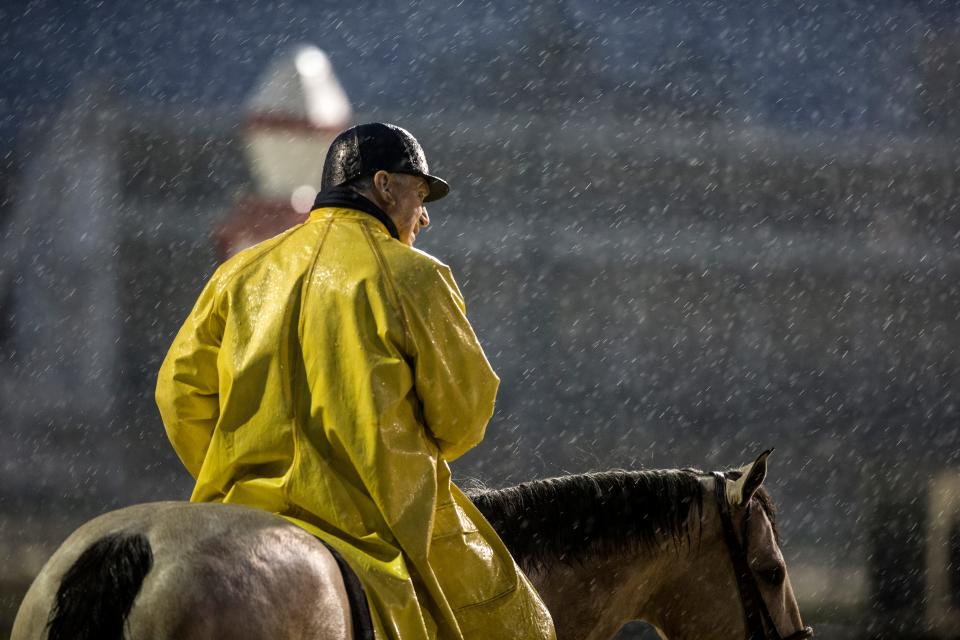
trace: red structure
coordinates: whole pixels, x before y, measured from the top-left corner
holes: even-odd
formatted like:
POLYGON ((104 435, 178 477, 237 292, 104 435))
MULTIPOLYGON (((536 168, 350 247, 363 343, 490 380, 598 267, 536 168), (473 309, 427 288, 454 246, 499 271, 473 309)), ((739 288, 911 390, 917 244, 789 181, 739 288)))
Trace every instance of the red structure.
POLYGON ((242 250, 276 235, 305 220, 308 214, 296 211, 289 201, 261 199, 255 196, 246 196, 237 201, 226 221, 214 231, 214 240, 218 257, 221 262, 242 250))

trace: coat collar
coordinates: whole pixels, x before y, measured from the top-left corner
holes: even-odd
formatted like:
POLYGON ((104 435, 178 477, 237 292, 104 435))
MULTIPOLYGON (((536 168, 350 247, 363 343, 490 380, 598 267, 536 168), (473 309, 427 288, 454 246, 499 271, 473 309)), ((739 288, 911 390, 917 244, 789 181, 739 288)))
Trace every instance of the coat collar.
POLYGON ((372 216, 382 223, 393 238, 399 240, 399 234, 394 222, 384 211, 371 201, 353 190, 342 186, 332 188, 321 192, 317 195, 313 207, 314 211, 321 208, 343 208, 360 211, 372 216))

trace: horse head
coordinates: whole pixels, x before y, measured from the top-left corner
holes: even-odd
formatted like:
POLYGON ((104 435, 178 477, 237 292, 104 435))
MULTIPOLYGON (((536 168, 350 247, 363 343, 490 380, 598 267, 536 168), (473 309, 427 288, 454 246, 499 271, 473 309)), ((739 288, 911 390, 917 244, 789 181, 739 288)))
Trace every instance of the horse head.
POLYGON ((753 462, 735 471, 702 475, 704 500, 689 554, 680 554, 669 565, 670 576, 647 604, 651 620, 664 637, 675 640, 801 640, 812 636, 812 629, 803 625, 780 544, 773 503, 762 485, 767 473, 768 451, 763 453, 753 462))

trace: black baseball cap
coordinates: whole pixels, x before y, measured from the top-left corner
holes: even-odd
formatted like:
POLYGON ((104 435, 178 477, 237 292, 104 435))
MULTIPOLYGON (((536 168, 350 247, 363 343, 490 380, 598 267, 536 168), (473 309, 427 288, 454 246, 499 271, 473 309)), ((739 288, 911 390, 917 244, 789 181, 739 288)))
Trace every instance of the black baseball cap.
POLYGON ((321 191, 347 183, 357 178, 371 176, 381 170, 420 176, 427 181, 430 191, 424 201, 429 202, 445 197, 449 192, 449 185, 443 180, 430 174, 423 150, 412 134, 398 126, 382 123, 368 123, 355 126, 340 133, 331 144, 326 155, 321 182, 321 191))

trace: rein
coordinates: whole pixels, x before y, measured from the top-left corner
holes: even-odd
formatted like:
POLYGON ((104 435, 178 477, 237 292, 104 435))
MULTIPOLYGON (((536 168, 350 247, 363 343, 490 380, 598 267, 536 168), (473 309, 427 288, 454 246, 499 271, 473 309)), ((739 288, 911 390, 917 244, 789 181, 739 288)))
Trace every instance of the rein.
POLYGON ((723 473, 713 472, 717 504, 721 519, 725 539, 733 566, 747 629, 747 640, 804 640, 813 636, 813 628, 805 627, 786 637, 781 636, 769 612, 753 573, 750 568, 747 554, 749 517, 751 513, 751 506, 748 502, 743 514, 742 523, 744 540, 742 545, 737 537, 725 489, 727 479, 723 473))

